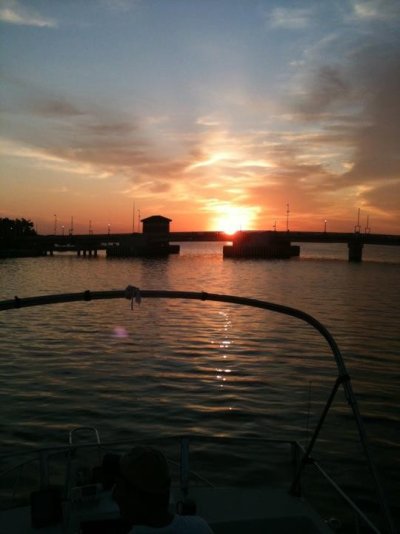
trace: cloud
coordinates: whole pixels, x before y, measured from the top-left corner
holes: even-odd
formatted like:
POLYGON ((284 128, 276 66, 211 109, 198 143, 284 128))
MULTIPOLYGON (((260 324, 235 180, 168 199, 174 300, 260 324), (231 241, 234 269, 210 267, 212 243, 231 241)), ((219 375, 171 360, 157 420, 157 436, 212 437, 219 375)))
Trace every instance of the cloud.
POLYGON ((198 125, 202 126, 211 127, 215 127, 220 126, 220 121, 212 116, 211 115, 209 116, 203 116, 198 118, 196 122, 198 125))
POLYGON ((297 97, 295 108, 297 119, 307 124, 319 124, 326 146, 330 143, 334 145, 340 137, 347 146, 347 153, 349 170, 335 179, 335 187, 344 188, 367 183, 371 186, 381 184, 385 181, 400 181, 400 163, 399 152, 400 126, 400 102, 398 96, 400 92, 400 37, 391 35, 374 41, 369 35, 366 42, 359 41, 346 55, 340 69, 334 65, 322 65, 312 76, 308 91, 297 97))
POLYGON ((3 1, 0 7, 0 21, 7 23, 16 25, 40 27, 43 28, 55 28, 58 26, 57 22, 53 19, 42 16, 31 9, 26 8, 17 3, 15 0, 10 0, 8 1, 3 1))
POLYGON ((324 115, 331 109, 343 104, 347 104, 351 95, 351 89, 343 74, 340 69, 334 66, 327 65, 320 67, 314 74, 309 89, 304 94, 299 97, 296 105, 297 111, 301 113, 306 120, 314 120, 320 115, 324 115))
POLYGON ((102 4, 103 4, 109 9, 118 13, 125 13, 129 11, 141 2, 141 0, 102 0, 102 4))
POLYGON ((69 102, 64 99, 60 98, 46 98, 48 99, 35 100, 31 100, 30 112, 37 115, 45 117, 68 117, 75 116, 83 114, 78 108, 69 102))
POLYGON ((251 194, 255 199, 268 193, 268 197, 283 203, 282 190, 290 191, 291 198, 301 199, 302 209, 309 210, 314 202, 315 212, 329 210, 339 217, 352 206, 367 209, 373 216, 378 215, 389 224, 397 224, 399 215, 400 175, 399 141, 400 135, 400 37, 397 31, 376 32, 364 25, 364 31, 343 40, 342 49, 334 57, 320 51, 319 60, 308 72, 304 66, 301 80, 297 79, 296 93, 288 95, 286 113, 282 118, 287 120, 290 129, 286 134, 281 130, 272 159, 280 165, 281 171, 273 182, 253 188, 251 194))
POLYGON ((361 50, 354 57, 355 62, 353 83, 357 83, 357 89, 363 104, 360 112, 362 121, 360 125, 355 127, 353 135, 354 157, 352 169, 344 176, 344 180, 356 183, 397 179, 400 182, 400 165, 399 150, 400 128, 400 103, 398 95, 400 94, 400 39, 390 45, 368 46, 361 50))
POLYGON ((387 20, 389 21, 400 16, 400 5, 398 0, 352 0, 352 13, 354 18, 363 21, 370 21, 379 20, 383 21, 387 20))
POLYGON ((294 8, 283 8, 279 7, 272 10, 267 19, 270 27, 278 29, 296 30, 303 29, 309 26, 312 20, 312 13, 310 9, 294 8))
POLYGON ((17 130, 10 128, 8 134, 9 138, 4 150, 5 155, 8 149, 11 156, 23 159, 30 159, 32 164, 54 170, 82 175, 96 179, 119 175, 129 176, 137 166, 143 166, 152 159, 147 152, 148 144, 134 119, 122 113, 81 101, 76 102, 61 95, 55 94, 20 79, 6 79, 13 87, 13 98, 4 106, 5 118, 12 116, 25 126, 17 130))
POLYGON ((373 188, 365 193, 364 198, 369 207, 373 207, 381 211, 381 213, 387 213, 389 209, 398 218, 400 217, 399 188, 399 183, 390 183, 392 184, 387 184, 373 188))
POLYGON ((122 120, 116 120, 112 118, 108 121, 100 117, 93 120, 93 122, 88 121, 85 125, 87 132, 92 134, 98 137, 104 137, 108 140, 112 139, 116 137, 123 137, 129 135, 137 130, 137 126, 134 122, 130 121, 122 120))

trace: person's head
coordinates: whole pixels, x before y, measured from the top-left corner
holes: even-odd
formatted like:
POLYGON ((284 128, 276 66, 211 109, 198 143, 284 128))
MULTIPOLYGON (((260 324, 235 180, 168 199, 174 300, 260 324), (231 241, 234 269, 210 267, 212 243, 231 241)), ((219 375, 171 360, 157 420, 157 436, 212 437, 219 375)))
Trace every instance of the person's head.
POLYGON ((152 524, 162 520, 168 513, 170 485, 170 475, 167 461, 161 452, 156 449, 149 447, 139 446, 134 448, 129 452, 120 458, 119 471, 113 493, 113 497, 119 506, 122 518, 132 524, 152 524))

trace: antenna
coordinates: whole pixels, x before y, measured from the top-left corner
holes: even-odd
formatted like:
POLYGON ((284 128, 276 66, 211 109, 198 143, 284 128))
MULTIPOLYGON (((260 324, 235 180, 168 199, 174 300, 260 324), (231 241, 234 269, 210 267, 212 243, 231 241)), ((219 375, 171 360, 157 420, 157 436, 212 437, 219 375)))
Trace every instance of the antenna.
POLYGON ((354 232, 356 233, 360 233, 361 229, 360 222, 360 208, 358 208, 358 213, 357 224, 354 228, 354 232))
POLYGON ((367 220, 365 229, 365 233, 368 234, 371 232, 371 228, 369 226, 369 215, 367 215, 367 220))
POLYGON ((289 207, 289 203, 287 203, 287 207, 286 216, 287 214, 286 221, 286 229, 288 233, 289 231, 289 215, 290 211, 289 207))

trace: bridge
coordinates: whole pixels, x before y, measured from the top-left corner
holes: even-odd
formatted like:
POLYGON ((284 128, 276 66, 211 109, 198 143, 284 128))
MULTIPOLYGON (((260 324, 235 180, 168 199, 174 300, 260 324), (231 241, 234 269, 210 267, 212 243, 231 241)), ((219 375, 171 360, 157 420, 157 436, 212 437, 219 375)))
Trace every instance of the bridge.
MULTIPOLYGON (((232 236, 220 231, 200 231, 170 232, 161 236, 170 242, 221 241, 233 241, 239 238, 244 240, 248 237, 256 235, 273 235, 275 239, 288 240, 292 243, 346 243, 348 247, 348 261, 362 261, 362 253, 364 245, 400 246, 400 235, 361 233, 290 231, 271 231, 250 230, 238 232, 232 236)), ((73 251, 80 255, 96 256, 98 250, 104 250, 113 244, 128 244, 141 234, 123 233, 107 233, 105 234, 89 234, 32 236, 23 240, 27 248, 34 249, 41 254, 52 254, 56 251, 60 252, 73 251)))
POLYGON ((244 237, 253 235, 270 234, 282 239, 289 239, 290 243, 345 243, 348 247, 348 257, 349 261, 362 261, 362 253, 364 245, 373 245, 400 246, 400 235, 363 233, 355 232, 351 233, 335 232, 285 231, 272 231, 251 230, 247 231, 242 231, 230 236, 223 232, 170 232, 170 241, 224 241, 235 240, 239 234, 244 237))
POLYGON ((233 235, 229 235, 224 232, 218 231, 206 231, 170 232, 169 237, 170 241, 230 241, 234 239, 237 234, 247 235, 269 233, 284 237, 289 237, 291 242, 301 243, 304 242, 329 243, 347 243, 355 239, 360 241, 365 244, 382 245, 391 245, 396 246, 400 245, 400 235, 386 234, 358 233, 325 232, 295 231, 277 231, 255 230, 239 231, 233 235))

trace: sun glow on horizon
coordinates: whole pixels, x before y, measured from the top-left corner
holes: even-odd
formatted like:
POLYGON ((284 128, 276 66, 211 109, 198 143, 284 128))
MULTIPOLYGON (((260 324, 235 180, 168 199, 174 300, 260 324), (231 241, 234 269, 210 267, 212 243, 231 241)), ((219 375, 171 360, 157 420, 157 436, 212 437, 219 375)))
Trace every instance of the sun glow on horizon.
POLYGON ((236 232, 240 231, 240 228, 238 229, 235 224, 232 224, 228 222, 226 224, 225 222, 221 231, 227 235, 228 236, 232 236, 236 234, 236 232))
POLYGON ((213 221, 212 225, 215 230, 223 232, 229 236, 233 236, 238 231, 250 229, 252 221, 254 218, 254 208, 242 208, 230 205, 224 205, 217 209, 218 213, 213 221))

